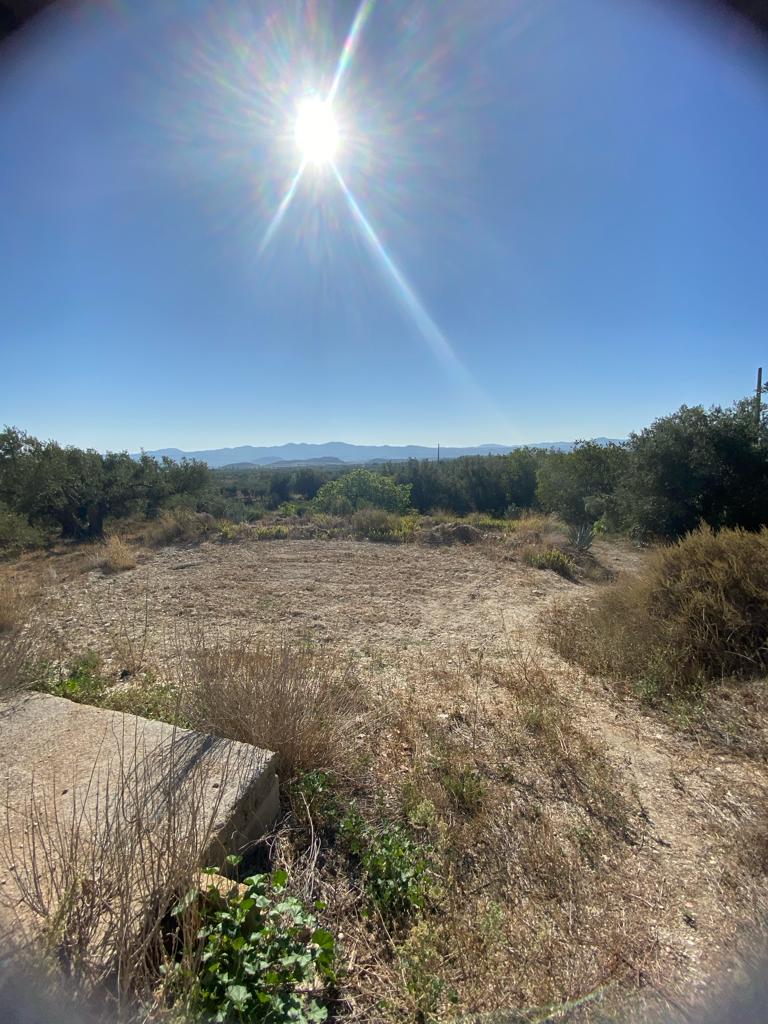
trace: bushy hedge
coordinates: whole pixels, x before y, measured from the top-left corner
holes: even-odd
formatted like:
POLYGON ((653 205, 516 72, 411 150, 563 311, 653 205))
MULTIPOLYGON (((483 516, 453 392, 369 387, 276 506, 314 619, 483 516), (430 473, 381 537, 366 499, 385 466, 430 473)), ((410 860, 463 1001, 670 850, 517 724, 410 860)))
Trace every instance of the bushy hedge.
POLYGON ((551 640, 561 653, 593 672, 604 673, 638 686, 650 695, 692 694, 725 678, 761 675, 768 671, 768 529, 750 533, 742 529, 726 529, 716 532, 704 525, 677 542, 650 553, 643 572, 620 580, 603 591, 588 610, 580 605, 553 609, 546 618, 551 640))
POLYGON ((404 513, 409 505, 411 487, 406 484, 398 484, 391 477, 365 469, 355 469, 333 481, 329 481, 320 488, 314 500, 315 507, 320 511, 340 515, 349 514, 367 508, 378 509, 393 513, 404 513))

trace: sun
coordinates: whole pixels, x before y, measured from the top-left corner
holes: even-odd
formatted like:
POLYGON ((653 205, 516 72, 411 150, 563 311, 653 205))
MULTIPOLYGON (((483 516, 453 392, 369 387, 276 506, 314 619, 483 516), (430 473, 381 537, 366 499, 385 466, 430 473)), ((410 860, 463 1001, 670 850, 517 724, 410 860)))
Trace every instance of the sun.
POLYGON ((317 97, 309 97, 299 104, 295 125, 295 140, 304 162, 320 167, 331 163, 337 151, 339 138, 338 126, 330 104, 317 97))

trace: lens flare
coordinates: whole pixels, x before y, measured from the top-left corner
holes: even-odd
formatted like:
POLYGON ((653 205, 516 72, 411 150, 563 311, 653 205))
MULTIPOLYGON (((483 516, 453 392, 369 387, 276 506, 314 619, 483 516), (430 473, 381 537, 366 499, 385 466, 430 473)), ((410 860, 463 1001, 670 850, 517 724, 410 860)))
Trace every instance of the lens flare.
POLYGON ((282 221, 292 201, 306 167, 304 160, 300 165, 264 234, 259 247, 259 255, 263 254, 274 236, 282 221))
POLYGON ((317 97, 311 97, 302 101, 299 106, 295 126, 295 140, 302 157, 303 162, 321 167, 332 162, 336 154, 339 138, 338 126, 330 103, 317 97))
POLYGON ((328 97, 328 103, 333 102, 345 73, 350 65, 364 26, 372 12, 375 0, 362 0, 356 14, 342 49, 333 81, 328 97))
POLYGON ((467 372, 443 333, 426 310, 411 286, 384 247, 375 231, 341 176, 334 164, 334 172, 355 220, 374 255, 395 287, 395 292, 422 336, 434 354, 444 366, 463 377, 467 377, 467 372))

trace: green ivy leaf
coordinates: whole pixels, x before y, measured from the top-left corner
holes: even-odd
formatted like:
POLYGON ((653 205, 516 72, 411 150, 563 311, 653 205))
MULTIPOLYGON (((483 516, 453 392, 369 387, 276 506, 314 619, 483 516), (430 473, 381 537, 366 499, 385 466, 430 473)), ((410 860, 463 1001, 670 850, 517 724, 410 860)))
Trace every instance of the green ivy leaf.
POLYGON ((182 915, 197 899, 199 895, 199 891, 195 888, 192 888, 183 896, 171 910, 171 915, 177 917, 182 915))

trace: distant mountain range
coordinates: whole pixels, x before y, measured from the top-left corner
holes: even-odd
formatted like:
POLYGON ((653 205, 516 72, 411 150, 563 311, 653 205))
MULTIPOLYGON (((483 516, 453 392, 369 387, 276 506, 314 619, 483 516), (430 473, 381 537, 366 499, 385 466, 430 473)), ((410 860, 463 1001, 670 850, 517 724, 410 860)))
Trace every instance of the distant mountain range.
MULTIPOLYGON (((185 458, 203 461, 213 468, 286 467, 300 465, 326 465, 359 464, 375 462, 403 461, 409 459, 437 459, 437 447, 411 445, 401 446, 379 445, 356 445, 343 442, 330 442, 321 444, 291 443, 274 446, 255 446, 247 445, 230 448, 194 451, 185 451, 175 448, 160 449, 146 453, 156 458, 167 457, 176 462, 185 458)), ((571 441, 556 441, 522 445, 509 445, 489 444, 472 447, 440 447, 440 459, 449 459, 474 455, 505 454, 522 447, 570 451, 575 443, 571 441)), ((621 443, 612 439, 600 437, 593 440, 599 444, 621 443)))

